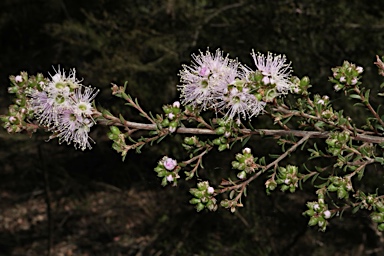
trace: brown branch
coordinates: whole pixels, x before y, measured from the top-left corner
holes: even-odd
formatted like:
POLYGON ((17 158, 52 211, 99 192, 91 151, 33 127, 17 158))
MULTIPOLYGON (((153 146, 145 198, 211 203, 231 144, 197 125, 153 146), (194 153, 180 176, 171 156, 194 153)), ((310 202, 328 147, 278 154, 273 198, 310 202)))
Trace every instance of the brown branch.
POLYGON ((246 186, 263 173, 273 167, 276 168, 279 162, 283 160, 285 158, 291 153, 295 151, 299 146, 309 139, 309 135, 306 135, 276 159, 261 170, 246 180, 241 182, 242 183, 238 184, 228 187, 226 187, 220 190, 220 193, 223 193, 229 190, 232 190, 240 188, 242 189, 235 199, 236 200, 240 199, 241 196, 246 186))
MULTIPOLYGON (((308 136, 308 138, 328 138, 331 132, 325 131, 307 131, 297 130, 263 129, 257 129, 253 130, 247 129, 240 129, 239 132, 243 134, 247 134, 265 136, 279 136, 277 137, 285 136, 304 137, 308 136)), ((127 121, 123 123, 117 118, 112 118, 113 119, 109 121, 113 121, 130 129, 149 130, 156 130, 157 128, 156 124, 149 124, 127 121)), ((201 128, 197 128, 179 127, 174 133, 187 134, 214 135, 217 133, 213 130, 201 128)), ((360 134, 356 134, 356 136, 351 136, 354 140, 359 141, 379 144, 380 143, 384 143, 384 137, 380 136, 360 134)))

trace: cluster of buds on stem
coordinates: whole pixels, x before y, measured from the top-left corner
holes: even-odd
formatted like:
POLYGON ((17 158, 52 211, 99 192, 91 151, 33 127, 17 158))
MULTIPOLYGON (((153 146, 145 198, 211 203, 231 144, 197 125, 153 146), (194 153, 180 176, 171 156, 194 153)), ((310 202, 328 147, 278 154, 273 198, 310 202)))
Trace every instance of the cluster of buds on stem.
POLYGON ((218 150, 221 151, 228 149, 230 145, 229 144, 229 139, 232 135, 236 133, 239 128, 240 122, 240 120, 234 121, 230 120, 230 121, 223 119, 218 119, 216 123, 220 126, 215 129, 215 133, 221 136, 211 141, 214 145, 218 146, 218 150))
POLYGON ((306 96, 309 94, 308 89, 313 86, 310 84, 310 80, 309 77, 305 76, 301 78, 301 79, 296 76, 293 76, 291 79, 292 84, 294 84, 293 88, 293 92, 301 95, 306 96))
POLYGON ((302 214, 310 217, 310 219, 308 223, 309 226, 313 226, 318 225, 319 229, 319 230, 324 231, 326 230, 327 224, 327 220, 331 218, 332 214, 327 205, 324 201, 324 195, 323 191, 318 191, 318 201, 309 202, 305 205, 309 208, 302 214))
MULTIPOLYGON (((291 193, 295 192, 295 191, 298 186, 299 177, 297 176, 299 175, 297 166, 289 165, 285 167, 278 167, 278 171, 276 183, 280 185, 281 185, 281 191, 285 191, 289 190, 291 193)), ((269 186, 271 185, 270 183, 269 186)))
POLYGON ((125 157, 127 153, 128 149, 127 144, 126 146, 125 136, 120 130, 118 127, 114 126, 110 126, 110 130, 107 134, 109 139, 113 141, 112 147, 116 152, 121 153, 122 157, 125 157))
POLYGON ((326 140, 326 142, 328 146, 327 151, 333 155, 334 156, 342 155, 343 151, 349 146, 347 144, 349 143, 351 139, 350 134, 348 131, 345 131, 341 132, 333 132, 326 140))
POLYGON ((15 94, 14 102, 15 103, 9 106, 9 111, 7 115, 0 117, 3 123, 3 127, 10 133, 16 133, 25 130, 29 132, 34 132, 37 128, 37 126, 30 125, 27 121, 33 118, 34 113, 29 107, 29 101, 27 96, 25 92, 36 88, 40 88, 49 81, 41 74, 37 74, 36 76, 30 76, 25 72, 21 72, 20 75, 14 76, 10 76, 11 85, 8 89, 8 93, 15 94))
POLYGON ((166 156, 164 156, 158 163, 157 167, 153 168, 156 173, 157 171, 158 177, 162 178, 161 186, 165 186, 169 183, 170 183, 174 186, 178 185, 177 184, 177 180, 181 177, 178 174, 179 170, 181 169, 176 160, 173 159, 166 156))
POLYGON ((375 212, 373 212, 370 216, 374 222, 378 223, 378 230, 382 232, 384 231, 384 204, 382 199, 378 200, 377 200, 374 205, 375 212))
POLYGON ((232 162, 232 168, 240 171, 237 175, 238 178, 242 180, 246 178, 248 174, 254 173, 257 168, 257 164, 255 163, 255 159, 251 153, 251 149, 249 148, 244 148, 241 153, 236 154, 236 160, 232 162))
POLYGON ((195 197, 190 200, 190 203, 195 205, 196 210, 199 212, 205 208, 206 208, 211 211, 216 211, 217 209, 217 201, 214 197, 214 192, 215 192, 214 188, 210 186, 208 181, 202 181, 197 184, 197 188, 192 188, 190 189, 190 193, 195 197))
POLYGON ((344 61, 343 65, 338 67, 332 68, 333 75, 334 76, 330 78, 330 81, 334 83, 334 89, 337 91, 341 90, 347 87, 358 85, 363 69, 361 66, 357 66, 354 64, 347 61, 344 61))
POLYGON ((164 128, 168 128, 170 133, 174 133, 179 125, 181 116, 180 103, 177 101, 170 105, 165 105, 163 106, 163 110, 165 114, 165 118, 162 120, 161 125, 164 128))
POLYGON ((339 199, 348 198, 349 196, 349 191, 353 191, 353 188, 351 180, 349 176, 345 177, 344 177, 333 176, 329 178, 330 183, 327 188, 328 191, 333 192, 337 192, 337 195, 339 199))

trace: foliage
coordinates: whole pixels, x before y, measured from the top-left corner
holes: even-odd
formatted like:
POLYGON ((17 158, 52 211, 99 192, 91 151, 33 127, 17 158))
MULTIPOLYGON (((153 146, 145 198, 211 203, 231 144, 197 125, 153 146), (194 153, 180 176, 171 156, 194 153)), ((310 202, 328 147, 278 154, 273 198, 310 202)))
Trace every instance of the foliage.
MULTIPOLYGON (((3 1, 0 30, 3 39, 0 45, 3 50, 1 68, 2 84, 6 84, 5 77, 9 74, 17 74, 21 68, 31 74, 47 70, 51 65, 59 63, 65 68, 76 66, 78 72, 85 78, 84 83, 97 85, 101 90, 97 100, 99 113, 116 117, 107 123, 116 127, 108 135, 113 141, 115 149, 122 154, 127 148, 154 154, 146 157, 147 161, 135 160, 137 166, 131 168, 130 173, 136 173, 145 179, 150 179, 145 173, 149 165, 154 165, 163 158, 158 155, 168 155, 178 160, 178 164, 188 161, 188 154, 195 154, 194 165, 180 167, 176 174, 184 178, 198 174, 200 178, 209 178, 211 186, 217 188, 221 182, 219 177, 226 176, 231 182, 243 177, 253 177, 262 167, 274 162, 282 152, 288 152, 286 159, 281 160, 281 166, 273 168, 274 174, 266 171, 251 183, 271 179, 266 188, 271 197, 281 195, 278 189, 295 190, 294 196, 303 188, 309 189, 312 178, 317 186, 330 173, 339 177, 328 181, 326 186, 330 187, 326 194, 333 194, 332 203, 327 206, 321 204, 312 197, 306 198, 311 204, 301 210, 311 219, 312 210, 321 218, 329 215, 324 213, 330 209, 334 218, 333 203, 340 207, 340 202, 354 200, 355 209, 363 208, 363 213, 374 212, 373 217, 380 224, 380 186, 380 179, 373 174, 382 168, 377 155, 381 148, 371 148, 363 135, 360 142, 354 139, 357 131, 348 128, 351 133, 340 133, 341 129, 334 129, 340 120, 359 129, 380 133, 381 125, 373 112, 380 113, 380 80, 372 66, 373 56, 383 54, 381 50, 383 5, 380 1, 372 1, 369 6, 359 1, 341 1, 335 2, 321 1, 207 1, 63 1, 59 0, 38 4, 27 4, 23 1, 3 1), (188 63, 190 54, 206 49, 207 44, 212 49, 219 47, 232 56, 236 56, 250 66, 249 49, 265 52, 270 51, 287 54, 288 59, 293 61, 296 74, 304 84, 309 76, 313 85, 307 98, 303 95, 301 101, 291 95, 286 95, 284 108, 267 108, 271 115, 263 115, 251 120, 249 129, 261 130, 262 141, 257 134, 241 134, 244 142, 232 144, 223 135, 234 127, 228 124, 207 122, 215 116, 208 112, 200 113, 191 124, 184 119, 185 108, 174 110, 173 104, 162 106, 166 102, 173 102, 177 97, 177 72, 180 68, 180 63, 188 63), (342 64, 346 58, 365 68, 363 80, 365 89, 348 87, 348 96, 343 95, 344 87, 337 91, 327 83, 328 77, 333 75, 328 68, 337 63, 342 64), (143 149, 148 134, 139 127, 130 128, 134 141, 126 141, 127 130, 122 129, 123 119, 140 123, 144 120, 137 114, 136 110, 159 122, 157 115, 162 116, 161 128, 177 127, 178 132, 158 134, 156 128, 151 135, 153 146, 160 139, 163 146, 143 149), (313 129, 307 141, 293 150, 304 149, 298 154, 289 151, 300 139, 293 138, 301 133, 286 137, 286 133, 280 134, 268 133, 268 129, 278 129, 286 125, 290 130, 313 129), (177 133, 182 130, 204 121, 198 129, 211 127, 225 132, 219 135, 207 134, 185 137, 177 133), (125 98, 119 102, 112 98, 107 88, 110 82, 121 84, 125 79, 129 81, 125 98), (365 172, 353 170, 349 163, 357 164, 356 157, 377 163, 364 165, 365 172), (176 120, 167 124, 167 116, 171 113, 178 116, 176 120), (244 154, 242 143, 249 145, 251 156, 244 154), (205 153, 207 141, 213 142, 209 154, 205 153), (355 191, 350 190, 348 178, 344 175, 350 175, 355 191), (322 136, 322 130, 329 130, 328 139, 322 136), (142 108, 138 109, 135 97, 139 97, 142 108), (324 115, 317 119, 310 119, 322 111, 324 115), (288 166, 300 166, 301 162, 306 164, 297 170, 288 166), (346 159, 338 159, 339 153, 346 154, 346 159), (272 139, 276 136, 283 136, 277 143, 272 139), (251 158, 255 161, 243 169, 245 162, 250 163, 251 158), (301 112, 310 112, 309 116, 300 116, 301 112), (234 157, 229 148, 240 155, 234 157), (151 109, 154 116, 142 109, 151 109), (365 196, 372 203, 364 204, 365 196), (133 108, 123 107, 128 102, 133 108), (322 161, 322 156, 327 156, 327 162, 322 161), (270 150, 271 155, 265 154, 266 149, 270 150), (362 189, 363 194, 357 193, 357 189, 362 189), (336 166, 327 169, 327 164, 336 166), (312 102, 312 109, 308 106, 308 102, 312 102), (356 195, 361 201, 351 196, 356 195), (324 101, 325 105, 317 104, 324 101), (358 102, 359 107, 353 107, 358 102)), ((105 130, 101 127, 92 133, 99 147, 107 137, 102 135, 105 130)), ((235 199, 242 189, 236 189, 231 199, 219 196, 218 201, 235 199)), ((233 205, 250 205, 249 190, 247 199, 233 205)), ((4 140, 18 141, 22 136, 6 136, 4 140)), ((322 219, 310 222, 322 228, 322 219)), ((37 128, 36 123, 29 123, 30 132, 37 128)), ((126 165, 132 156, 128 149, 126 156, 126 165)), ((5 110, 7 99, 1 102, 5 110)), ((344 86, 334 81, 334 86, 344 86)))

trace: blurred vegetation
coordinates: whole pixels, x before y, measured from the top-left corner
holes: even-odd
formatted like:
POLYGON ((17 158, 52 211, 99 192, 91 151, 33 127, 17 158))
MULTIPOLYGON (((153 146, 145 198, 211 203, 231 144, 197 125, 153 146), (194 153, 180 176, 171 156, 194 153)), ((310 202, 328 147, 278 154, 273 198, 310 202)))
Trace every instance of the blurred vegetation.
MULTIPOLYGON (((296 76, 310 76, 313 85, 312 92, 330 95, 336 108, 344 108, 348 115, 365 117, 339 95, 335 94, 328 78, 331 74, 330 68, 341 64, 344 59, 365 67, 364 82, 376 93, 381 82, 373 65, 376 54, 383 55, 384 23, 384 2, 376 0, 367 2, 355 0, 328 1, 324 0, 234 1, 220 0, 139 0, 52 0, 48 1, 4 0, 0 4, 0 51, 1 113, 5 113, 10 98, 7 94, 8 76, 22 71, 52 73, 52 67, 76 68, 80 77, 84 77, 84 84, 91 84, 102 90, 96 100, 100 105, 111 108, 114 113, 124 113, 127 119, 134 119, 138 117, 110 95, 110 82, 121 84, 128 80, 129 93, 138 98, 144 109, 160 112, 162 105, 177 99, 178 71, 183 63, 189 64, 191 53, 219 48, 252 68, 250 51, 285 53, 292 63, 296 76)), ((46 135, 38 134, 30 138, 25 135, 11 136, 1 130, 0 205, 0 255, 44 255, 49 247, 54 255, 353 255, 382 255, 384 248, 382 235, 377 233, 367 214, 362 213, 352 216, 347 212, 342 219, 335 219, 325 234, 307 227, 307 219, 301 215, 307 200, 312 200, 310 193, 298 192, 293 195, 276 192, 269 196, 264 193, 263 179, 250 186, 244 209, 233 215, 221 209, 216 213, 197 213, 189 204, 188 187, 195 184, 185 183, 176 188, 163 188, 152 170, 161 155, 183 156, 183 151, 169 140, 160 147, 146 148, 141 156, 131 153, 124 163, 112 150, 102 126, 92 132, 97 144, 91 152, 78 152, 64 145, 58 146, 56 141, 44 142, 46 135)), ((232 155, 214 154, 208 161, 202 174, 213 179, 224 174, 229 176, 232 155)), ((259 143, 252 150, 259 155, 265 154, 264 147, 277 152, 279 147, 270 139, 259 143)), ((371 175, 372 184, 383 186, 382 177, 371 175)), ((306 161, 297 157, 290 160, 301 162, 306 161)))

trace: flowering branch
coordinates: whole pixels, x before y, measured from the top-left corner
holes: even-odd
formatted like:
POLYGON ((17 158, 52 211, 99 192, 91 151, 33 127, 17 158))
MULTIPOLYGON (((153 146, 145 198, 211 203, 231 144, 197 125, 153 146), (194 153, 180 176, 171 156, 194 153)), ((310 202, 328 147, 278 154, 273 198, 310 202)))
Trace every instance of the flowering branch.
MULTIPOLYGON (((360 86, 363 68, 346 61, 341 66, 333 68, 330 80, 336 91, 341 91, 370 112, 366 125, 358 128, 352 118, 344 116, 343 110, 335 111, 328 96, 309 93, 311 85, 308 77, 299 78, 292 75, 292 68, 284 55, 264 54, 252 51, 251 56, 255 65, 255 70, 243 65, 236 59, 232 59, 218 50, 214 53, 207 51, 192 56, 193 60, 190 65, 184 65, 180 73, 180 83, 177 87, 180 92, 180 100, 162 107, 163 112, 155 115, 142 109, 137 100, 126 93, 127 85, 119 86, 112 84, 112 94, 125 101, 126 105, 136 110, 145 122, 132 122, 119 113, 115 115, 106 109, 98 108, 92 103, 98 92, 94 87, 82 85, 74 69, 67 74, 61 69, 46 79, 41 73, 31 77, 25 72, 10 77, 11 85, 7 92, 16 95, 7 115, 0 116, 4 127, 9 133, 25 132, 32 134, 40 128, 51 133, 50 139, 58 138, 59 143, 65 142, 83 150, 91 148, 92 139, 89 135, 91 128, 97 124, 109 126, 108 137, 112 142, 112 148, 125 158, 129 150, 135 149, 138 154, 144 146, 162 142, 165 137, 176 134, 185 136, 181 146, 188 152, 188 158, 179 161, 169 156, 162 156, 154 170, 164 186, 176 186, 180 179, 191 180, 194 176, 204 179, 204 175, 199 174, 204 162, 216 148, 218 152, 235 150, 234 144, 242 144, 242 152, 235 154, 229 178, 217 177, 211 181, 201 180, 189 191, 193 197, 190 201, 199 212, 205 209, 216 211, 219 194, 228 194, 228 198, 221 200, 220 205, 233 212, 243 205, 242 198, 246 196, 248 185, 256 179, 265 179, 265 189, 268 194, 277 189, 294 193, 305 182, 310 179, 316 190, 317 201, 307 202, 308 210, 303 213, 309 217, 309 225, 324 231, 330 219, 344 209, 351 208, 355 211, 362 209, 371 211, 372 220, 377 223, 378 230, 384 231, 384 195, 364 193, 353 181, 362 179, 367 166, 377 164, 384 165, 384 135, 384 122, 370 101, 369 91, 360 86), (265 156, 254 156, 251 150, 250 137, 256 137, 260 141, 267 136, 272 137, 281 147, 281 152, 267 160, 265 156), (258 122, 257 130, 252 126, 263 113, 282 129, 271 129, 258 122), (306 163, 298 167, 290 156, 300 149, 309 153, 306 163), (316 142, 320 139, 325 142, 319 148, 316 142), (220 179, 220 185, 215 189, 213 185, 220 179), (311 162, 317 158, 325 161, 311 162), (284 97, 288 94, 293 95, 288 99, 284 97), (328 202, 334 205, 329 209, 328 202), (316 139, 307 144, 310 139, 316 139)), ((380 74, 384 74, 384 63, 378 58, 377 63, 380 74)))

